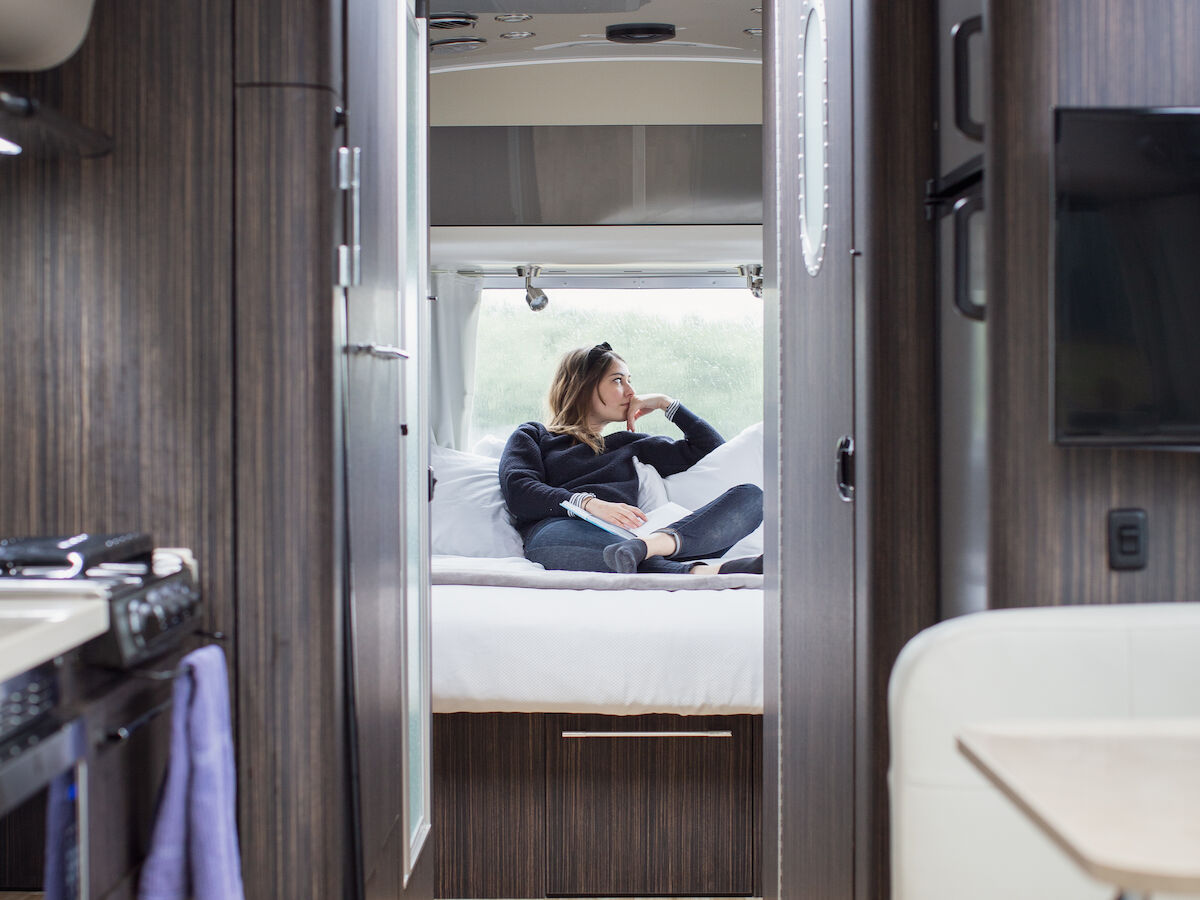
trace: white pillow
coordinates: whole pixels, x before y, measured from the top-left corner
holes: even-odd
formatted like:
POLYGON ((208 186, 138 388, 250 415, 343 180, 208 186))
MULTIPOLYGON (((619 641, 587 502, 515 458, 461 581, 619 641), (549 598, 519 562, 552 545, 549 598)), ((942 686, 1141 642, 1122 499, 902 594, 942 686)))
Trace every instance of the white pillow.
POLYGON ((635 457, 633 461, 638 475, 639 483, 637 505, 643 512, 650 512, 668 502, 668 498, 664 480, 660 473, 653 466, 643 463, 635 457))
POLYGON ((436 446, 431 446, 431 465, 437 481, 431 506, 431 550, 433 554, 479 557, 524 557, 522 538, 513 526, 500 490, 498 475, 499 460, 436 446))
POLYGON ((693 510, 711 501, 731 487, 745 482, 763 487, 763 426, 761 422, 748 427, 733 438, 714 450, 686 471, 664 478, 668 499, 693 510))
MULTIPOLYGON (((733 438, 714 450, 686 471, 665 478, 664 482, 668 499, 693 511, 713 500, 725 491, 738 484, 751 483, 763 488, 763 426, 761 422, 748 427, 733 438)), ((736 544, 724 557, 728 559, 763 554, 764 530, 761 524, 756 530, 736 544)))
POLYGON ((500 459, 507 443, 506 439, 491 435, 484 435, 472 448, 471 452, 475 454, 491 458, 500 459))

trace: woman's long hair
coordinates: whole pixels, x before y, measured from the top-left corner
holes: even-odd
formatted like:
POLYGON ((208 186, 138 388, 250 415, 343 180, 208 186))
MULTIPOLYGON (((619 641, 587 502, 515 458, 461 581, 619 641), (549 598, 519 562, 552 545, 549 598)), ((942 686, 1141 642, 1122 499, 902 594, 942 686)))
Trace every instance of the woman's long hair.
POLYGON ((606 342, 590 348, 583 347, 570 350, 561 358, 549 390, 548 401, 551 415, 548 430, 557 434, 568 434, 591 447, 597 455, 603 451, 604 442, 600 434, 589 429, 588 422, 593 397, 600 382, 612 361, 623 360, 606 342))

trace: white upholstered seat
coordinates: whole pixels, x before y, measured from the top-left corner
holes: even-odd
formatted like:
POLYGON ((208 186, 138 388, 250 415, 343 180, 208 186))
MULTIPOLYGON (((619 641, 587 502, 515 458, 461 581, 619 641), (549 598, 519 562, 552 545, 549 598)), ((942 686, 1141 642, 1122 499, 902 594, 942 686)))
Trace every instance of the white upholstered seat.
POLYGON ((1009 719, 1200 716, 1200 602, 1109 606, 1076 606, 987 611, 939 623, 911 639, 898 658, 889 683, 892 900, 1112 900, 1113 888, 1093 881, 978 773, 956 749, 955 738, 964 725, 1009 719))

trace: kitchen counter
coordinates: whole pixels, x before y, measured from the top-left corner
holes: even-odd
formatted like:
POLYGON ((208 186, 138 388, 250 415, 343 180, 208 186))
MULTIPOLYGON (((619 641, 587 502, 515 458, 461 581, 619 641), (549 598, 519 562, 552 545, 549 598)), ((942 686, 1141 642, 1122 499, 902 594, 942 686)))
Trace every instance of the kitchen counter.
POLYGON ((44 581, 26 588, 18 585, 5 585, 0 594, 0 683, 58 656, 107 631, 109 627, 109 605, 102 593, 86 583, 74 582, 47 587, 44 581))

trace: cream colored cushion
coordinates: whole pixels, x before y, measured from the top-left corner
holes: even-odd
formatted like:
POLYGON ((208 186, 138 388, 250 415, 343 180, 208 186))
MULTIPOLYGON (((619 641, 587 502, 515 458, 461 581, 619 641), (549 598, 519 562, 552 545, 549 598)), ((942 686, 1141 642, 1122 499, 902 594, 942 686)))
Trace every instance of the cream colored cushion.
POLYGON ((1012 719, 1056 718, 1200 716, 1200 603, 998 609, 949 620, 920 633, 905 647, 894 666, 889 686, 892 900, 1111 900, 1115 890, 1092 880, 1032 824, 957 751, 955 738, 965 725, 1012 719))

